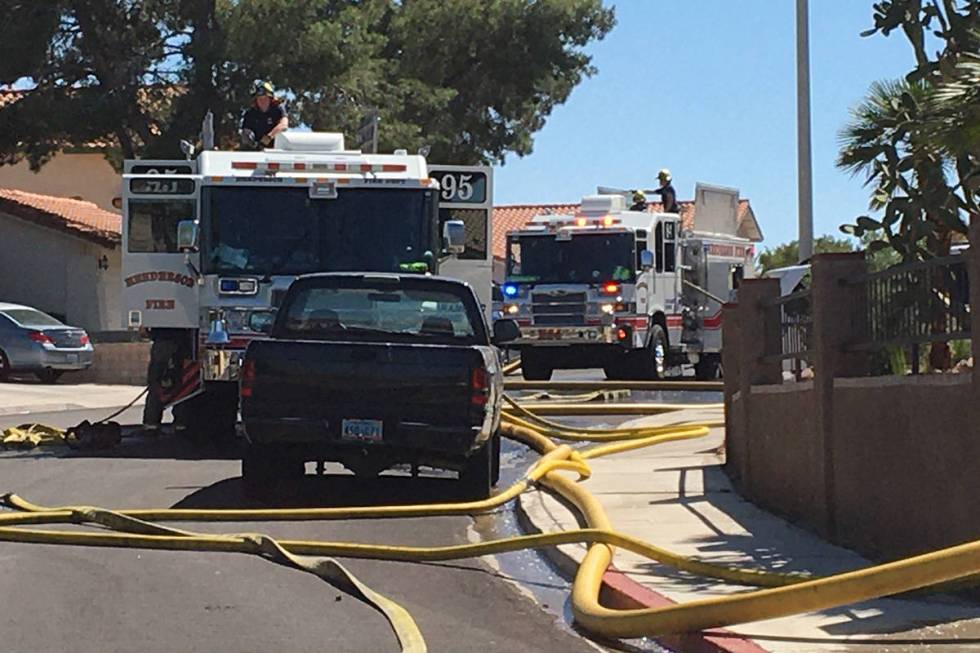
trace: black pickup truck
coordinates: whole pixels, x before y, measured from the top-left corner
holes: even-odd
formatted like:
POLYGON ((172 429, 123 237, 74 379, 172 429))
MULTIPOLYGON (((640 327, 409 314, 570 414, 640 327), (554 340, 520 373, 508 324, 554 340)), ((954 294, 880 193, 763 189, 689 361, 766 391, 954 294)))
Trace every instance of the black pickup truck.
POLYGON ((247 349, 240 377, 241 412, 248 444, 242 463, 242 476, 247 492, 259 492, 281 479, 303 476, 306 461, 338 461, 358 475, 373 476, 397 464, 424 465, 458 471, 467 496, 488 496, 499 472, 499 426, 503 379, 495 345, 517 338, 519 329, 512 320, 497 321, 492 338, 473 290, 460 281, 430 276, 365 273, 329 273, 299 277, 286 293, 267 339, 253 341, 247 349))

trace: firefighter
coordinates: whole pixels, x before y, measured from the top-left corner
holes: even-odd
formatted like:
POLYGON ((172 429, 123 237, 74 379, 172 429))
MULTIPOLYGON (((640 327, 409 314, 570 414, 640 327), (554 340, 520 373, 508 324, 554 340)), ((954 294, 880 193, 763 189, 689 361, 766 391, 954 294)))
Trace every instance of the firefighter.
POLYGON ((663 206, 663 211, 669 213, 679 213, 679 207, 676 200, 676 192, 671 184, 672 178, 670 171, 667 169, 662 169, 658 174, 658 179, 661 185, 659 189, 654 192, 660 195, 663 206))
POLYGON ((633 192, 633 203, 629 210, 634 211, 647 212, 647 203, 645 194, 641 191, 638 190, 633 192))
POLYGON ((257 148, 272 146, 277 135, 288 128, 288 120, 285 109, 281 101, 275 97, 275 90, 271 83, 265 81, 256 83, 252 95, 254 104, 243 115, 241 126, 243 138, 247 144, 257 148))
POLYGON ((142 426, 145 435, 159 435, 165 404, 164 398, 179 380, 179 357, 183 336, 181 330, 161 329, 153 329, 149 364, 147 371, 147 382, 148 390, 144 407, 142 426))

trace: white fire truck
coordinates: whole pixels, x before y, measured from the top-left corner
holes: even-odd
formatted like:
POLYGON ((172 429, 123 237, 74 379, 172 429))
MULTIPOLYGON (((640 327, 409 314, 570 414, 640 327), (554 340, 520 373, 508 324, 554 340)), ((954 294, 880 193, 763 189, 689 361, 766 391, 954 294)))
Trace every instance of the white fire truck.
POLYGON ((492 209, 492 170, 486 167, 428 166, 424 158, 399 149, 391 154, 366 154, 345 149, 342 134, 285 132, 277 136, 273 149, 258 151, 202 151, 194 160, 126 160, 123 179, 123 307, 125 323, 132 329, 146 328, 155 340, 166 339, 175 351, 169 381, 160 393, 164 405, 183 404, 182 418, 189 428, 217 434, 233 431, 237 416, 239 362, 250 339, 262 338, 287 287, 297 275, 322 271, 436 272, 469 281, 489 313, 491 301, 490 213, 492 209))
POLYGON ((538 215, 523 228, 507 234, 507 275, 503 288, 502 316, 517 320, 523 336, 514 344, 520 350, 524 377, 529 380, 547 380, 557 368, 602 368, 611 379, 658 379, 681 373, 683 364, 693 365, 698 379, 716 379, 720 373, 721 329, 721 304, 731 301, 741 279, 753 274, 754 243, 737 235, 737 191, 699 185, 698 197, 714 196, 714 201, 695 206, 712 231, 684 230, 679 214, 627 210, 623 194, 586 196, 577 215, 538 215))

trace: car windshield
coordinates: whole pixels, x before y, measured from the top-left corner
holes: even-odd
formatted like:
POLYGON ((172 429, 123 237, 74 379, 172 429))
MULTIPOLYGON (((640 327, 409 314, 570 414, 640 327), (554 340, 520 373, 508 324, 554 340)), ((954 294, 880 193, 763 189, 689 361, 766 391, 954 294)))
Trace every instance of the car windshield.
POLYGON ((336 199, 311 199, 307 188, 210 187, 204 189, 202 203, 206 236, 204 264, 206 273, 227 274, 272 274, 295 275, 320 271, 414 271, 433 255, 433 225, 436 219, 435 193, 422 190, 385 189, 341 189, 336 199))
POLYGON ((609 281, 633 282, 635 276, 634 239, 631 233, 595 233, 591 234, 576 234, 565 240, 560 240, 553 234, 517 236, 510 239, 508 261, 508 278, 515 281, 543 283, 601 283, 609 281))
POLYGON ((6 309, 1 313, 21 326, 30 327, 56 327, 65 326, 62 322, 44 313, 34 309, 24 308, 26 309, 6 309))
POLYGON ((485 339, 483 328, 476 318, 479 313, 473 298, 467 298, 465 288, 419 288, 350 279, 328 285, 308 285, 288 299, 287 309, 277 322, 277 332, 288 337, 385 342, 417 342, 447 344, 478 344, 481 337, 485 339))

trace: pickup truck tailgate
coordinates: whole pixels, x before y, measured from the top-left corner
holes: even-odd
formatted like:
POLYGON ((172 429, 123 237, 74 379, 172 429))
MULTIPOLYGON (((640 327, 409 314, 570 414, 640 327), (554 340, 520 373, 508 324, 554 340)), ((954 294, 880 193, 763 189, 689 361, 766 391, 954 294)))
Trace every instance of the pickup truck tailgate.
POLYGON ((476 348, 441 345, 410 345, 340 342, 270 341, 253 341, 246 355, 251 390, 242 399, 243 417, 250 439, 265 427, 276 431, 276 440, 301 441, 339 439, 342 420, 383 420, 385 440, 395 443, 409 430, 431 432, 434 436, 443 428, 462 434, 481 424, 483 417, 482 406, 473 406, 470 384, 474 368, 484 366, 481 353, 476 348), (288 426, 293 433, 283 432, 288 426))

